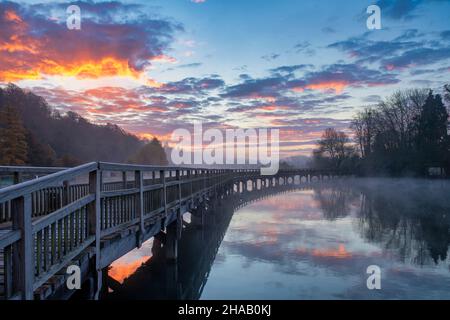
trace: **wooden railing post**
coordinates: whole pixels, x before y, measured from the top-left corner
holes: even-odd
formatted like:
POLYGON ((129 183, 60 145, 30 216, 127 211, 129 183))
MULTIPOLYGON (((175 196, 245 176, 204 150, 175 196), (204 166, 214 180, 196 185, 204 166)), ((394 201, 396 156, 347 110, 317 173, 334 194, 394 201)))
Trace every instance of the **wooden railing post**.
POLYGON ((181 179, 180 170, 176 170, 176 178, 178 185, 177 183, 178 197, 178 203, 179 201, 180 211, 181 209, 181 199, 182 201, 181 194, 181 179))
POLYGON ((122 188, 125 189, 127 188, 127 174, 124 170, 122 173, 122 188))
POLYGON ((142 237, 145 231, 144 218, 144 207, 143 202, 144 198, 143 191, 144 186, 143 183, 143 172, 141 171, 135 171, 135 188, 139 188, 139 192, 138 195, 136 199, 136 206, 137 214, 139 215, 140 223, 140 228, 142 237))
POLYGON ((101 200, 100 196, 101 194, 101 170, 98 169, 89 173, 89 193, 95 195, 95 200, 89 204, 87 208, 88 212, 89 232, 90 235, 95 235, 95 262, 97 273, 101 272, 100 265, 100 258, 101 260, 100 252, 101 230, 100 202, 101 200))
POLYGON ((29 300, 33 299, 33 290, 35 270, 34 265, 34 247, 32 229, 32 225, 31 194, 26 195, 13 200, 11 205, 13 221, 12 229, 21 231, 21 239, 14 245, 13 254, 13 267, 14 265, 13 283, 16 291, 20 292, 22 299, 29 300))
POLYGON ((163 193, 162 193, 164 209, 164 210, 166 217, 168 212, 167 209, 167 189, 166 184, 165 171, 163 170, 161 170, 160 173, 161 184, 163 185, 163 193))
POLYGON ((205 190, 206 186, 207 172, 206 170, 202 170, 203 187, 203 193, 205 190))
POLYGON ((64 181, 63 184, 62 204, 62 208, 63 207, 69 204, 69 202, 73 200, 74 199, 69 199, 69 181, 64 181))
POLYGON ((193 170, 189 169, 187 171, 187 179, 189 182, 189 193, 191 201, 192 201, 193 197, 193 190, 192 175, 192 171, 193 170))
POLYGON ((12 246, 7 246, 4 250, 4 287, 5 285, 4 291, 6 299, 8 300, 13 294, 14 289, 13 284, 13 274, 12 253, 12 246))

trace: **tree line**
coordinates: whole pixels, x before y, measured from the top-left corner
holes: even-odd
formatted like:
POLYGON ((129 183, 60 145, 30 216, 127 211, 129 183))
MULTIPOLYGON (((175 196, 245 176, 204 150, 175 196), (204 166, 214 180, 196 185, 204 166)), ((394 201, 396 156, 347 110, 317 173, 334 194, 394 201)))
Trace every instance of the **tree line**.
POLYGON ((351 133, 340 132, 332 128, 326 129, 318 143, 318 147, 313 152, 313 165, 318 168, 333 169, 362 175, 419 176, 429 175, 432 168, 435 174, 441 175, 445 174, 450 175, 450 148, 449 125, 449 113, 444 102, 450 103, 450 85, 445 85, 443 92, 443 96, 427 89, 414 89, 398 91, 377 104, 373 106, 365 107, 354 116, 349 129, 351 133))
POLYGON ((24 90, 13 84, 10 84, 4 88, 0 88, 0 165, 64 166, 69 167, 92 161, 123 162, 145 164, 164 165, 168 163, 161 142, 155 138, 151 141, 143 140, 134 135, 127 132, 118 126, 110 123, 103 125, 94 124, 75 112, 70 111, 63 113, 54 108, 49 106, 45 99, 29 91, 24 90))

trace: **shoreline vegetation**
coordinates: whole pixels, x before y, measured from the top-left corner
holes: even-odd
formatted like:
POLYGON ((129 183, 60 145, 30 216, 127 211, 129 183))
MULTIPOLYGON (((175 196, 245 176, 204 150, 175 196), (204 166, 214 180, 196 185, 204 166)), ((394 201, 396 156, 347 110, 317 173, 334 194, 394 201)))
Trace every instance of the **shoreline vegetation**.
MULTIPOLYGON (((350 134, 331 128, 326 129, 313 152, 309 166, 320 169, 331 169, 358 176, 424 177, 431 176, 450 177, 450 146, 449 125, 450 85, 444 85, 442 96, 428 89, 414 89, 398 91, 377 104, 365 107, 354 115, 349 128, 350 134)), ((49 106, 45 99, 29 91, 24 90, 13 84, 0 89, 0 165, 63 166, 74 166, 91 161, 121 162, 158 165, 165 165, 169 163, 165 150, 158 138, 150 140, 141 139, 118 126, 110 123, 103 125, 94 124, 75 112, 69 111, 63 114, 53 107, 49 106)), ((294 167, 281 159, 280 168, 294 167)))
POLYGON ((350 129, 352 133, 351 137, 344 132, 330 128, 326 129, 318 143, 318 147, 313 152, 312 167, 323 169, 332 169, 359 176, 423 177, 431 176, 442 177, 450 177, 450 148, 449 123, 450 85, 445 85, 443 89, 443 96, 427 89, 415 89, 398 91, 375 105, 366 107, 355 115, 351 122, 350 129))
POLYGON ((141 139, 118 126, 110 123, 103 125, 94 124, 75 112, 69 111, 63 114, 53 107, 49 106, 45 99, 29 91, 24 90, 13 84, 9 84, 4 88, 0 88, 0 165, 19 166, 23 165, 40 166, 55 166, 70 167, 93 161, 99 161, 159 165, 164 165, 168 164, 164 149, 160 141, 156 137, 150 141, 141 139))

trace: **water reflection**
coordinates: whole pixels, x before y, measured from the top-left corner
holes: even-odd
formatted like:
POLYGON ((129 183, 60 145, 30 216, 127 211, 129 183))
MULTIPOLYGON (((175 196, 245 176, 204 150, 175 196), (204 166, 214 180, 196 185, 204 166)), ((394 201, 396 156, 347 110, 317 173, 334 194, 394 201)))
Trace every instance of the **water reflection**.
POLYGON ((450 189, 448 182, 408 180, 360 180, 331 182, 265 198, 233 212, 245 199, 227 201, 208 217, 207 226, 202 229, 186 224, 180 246, 178 263, 174 264, 167 263, 162 244, 156 240, 133 252, 113 264, 109 274, 110 292, 104 296, 110 299, 350 299, 365 299, 382 298, 395 299, 450 298, 450 278, 448 250, 450 243, 450 189), (382 290, 371 291, 366 288, 366 267, 375 264, 382 268, 382 290))

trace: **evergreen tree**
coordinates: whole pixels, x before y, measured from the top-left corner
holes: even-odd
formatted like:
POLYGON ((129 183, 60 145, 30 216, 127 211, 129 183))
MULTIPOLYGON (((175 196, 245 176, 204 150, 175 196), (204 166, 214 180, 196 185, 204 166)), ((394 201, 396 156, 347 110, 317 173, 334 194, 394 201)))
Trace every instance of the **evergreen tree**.
POLYGON ((151 142, 147 144, 143 147, 134 155, 127 161, 135 164, 158 165, 167 165, 168 163, 164 149, 161 144, 161 143, 157 138, 153 138, 151 142))
POLYGON ((448 121, 448 114, 440 95, 434 95, 432 91, 430 91, 426 101, 422 108, 418 121, 417 149, 419 162, 419 170, 425 174, 428 167, 445 167, 445 162, 447 157, 448 141, 447 129, 448 121))
POLYGON ((29 132, 27 133, 28 155, 28 163, 34 166, 52 166, 55 164, 56 152, 52 149, 50 145, 42 143, 32 134, 29 132))
POLYGON ((0 165, 23 165, 27 163, 28 149, 26 136, 26 132, 19 115, 15 109, 9 105, 0 109, 0 165))
POLYGON ((444 91, 445 99, 449 104, 450 102, 450 84, 446 84, 444 87, 444 91))

